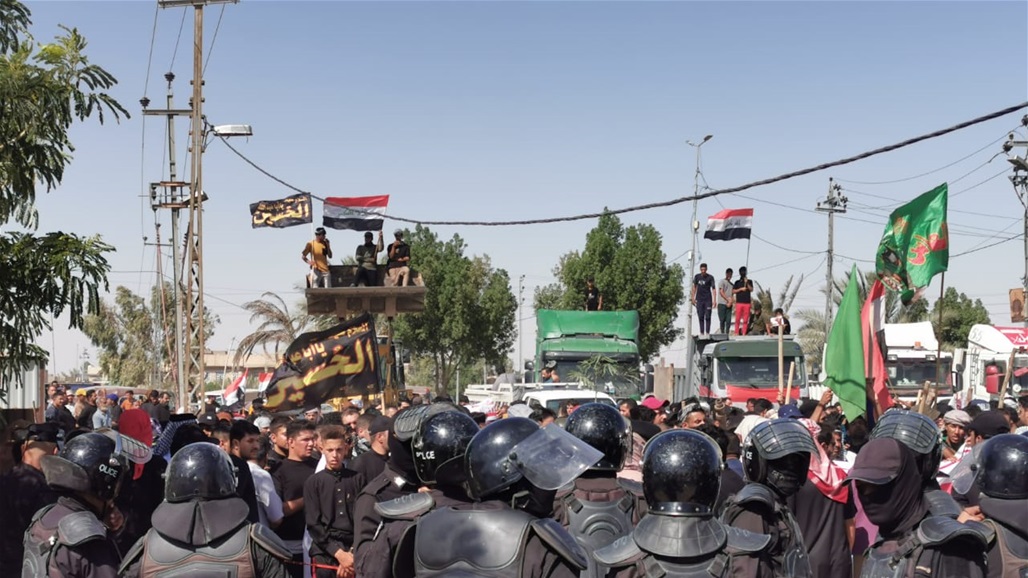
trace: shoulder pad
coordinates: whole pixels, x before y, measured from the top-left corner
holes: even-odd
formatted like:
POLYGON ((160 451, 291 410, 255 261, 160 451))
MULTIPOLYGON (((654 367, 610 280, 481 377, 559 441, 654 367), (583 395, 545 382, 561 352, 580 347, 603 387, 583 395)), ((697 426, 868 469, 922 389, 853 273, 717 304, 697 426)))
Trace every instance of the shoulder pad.
POLYGON ((272 530, 262 524, 250 524, 250 538, 259 546, 277 558, 284 560, 292 560, 292 554, 289 549, 282 541, 272 530))
POLYGON ((90 512, 82 512, 75 512, 64 517, 58 522, 57 538, 60 543, 67 546, 76 546, 93 540, 106 538, 107 528, 90 512))
POLYGON ((532 521, 531 526, 534 532, 551 548, 564 559, 573 564, 580 570, 586 569, 588 565, 588 559, 583 549, 565 529, 553 519, 545 518, 532 521))
POLYGON ((150 532, 154 531, 152 529, 138 539, 125 555, 118 570, 118 576, 124 576, 129 567, 141 557, 144 549, 144 545, 150 532))
POLYGON ((767 548, 771 541, 771 536, 752 532, 742 529, 730 526, 726 526, 727 536, 727 547, 735 553, 752 553, 762 551, 767 548))
POLYGON ((735 494, 733 501, 738 504, 755 503, 761 503, 773 508, 776 504, 775 498, 771 490, 762 484, 754 483, 749 483, 741 490, 735 494))
POLYGON ((619 567, 634 563, 645 554, 638 546, 633 538, 632 533, 619 538, 610 544, 600 549, 596 550, 592 554, 593 558, 600 564, 609 567, 619 567))
POLYGON ((948 517, 940 516, 931 516, 920 523, 917 530, 917 536, 924 545, 931 546, 940 545, 956 539, 969 538, 981 542, 983 547, 991 543, 995 536, 994 531, 986 525, 972 521, 962 523, 948 517))
POLYGON ((960 507, 951 495, 941 490, 929 490, 924 493, 924 497, 929 509, 929 513, 933 516, 943 516, 953 518, 958 518, 962 511, 960 507))
POLYGON ((642 484, 638 481, 622 478, 618 478, 617 481, 620 487, 624 489, 637 497, 642 497, 644 494, 642 484))
POLYGON ((375 511, 384 518, 395 519, 412 520, 432 510, 435 505, 434 499, 430 493, 426 492, 417 492, 405 495, 395 499, 376 503, 374 507, 375 511))

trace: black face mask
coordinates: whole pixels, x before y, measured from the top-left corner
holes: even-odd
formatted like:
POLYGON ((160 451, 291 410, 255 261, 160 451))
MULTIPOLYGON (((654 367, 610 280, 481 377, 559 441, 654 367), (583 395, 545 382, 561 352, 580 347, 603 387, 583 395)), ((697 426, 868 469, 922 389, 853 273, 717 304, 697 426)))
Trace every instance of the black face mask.
POLYGON ((797 493, 805 482, 809 469, 810 457, 809 453, 803 453, 793 454, 768 462, 767 484, 782 498, 787 498, 797 493))

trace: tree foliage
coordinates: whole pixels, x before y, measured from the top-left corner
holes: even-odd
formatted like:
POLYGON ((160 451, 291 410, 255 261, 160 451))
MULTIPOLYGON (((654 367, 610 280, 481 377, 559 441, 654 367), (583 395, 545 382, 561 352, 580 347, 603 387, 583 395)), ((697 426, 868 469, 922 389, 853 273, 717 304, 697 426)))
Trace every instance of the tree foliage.
POLYGON ((102 302, 98 313, 86 316, 82 330, 98 350, 100 368, 113 384, 130 387, 150 386, 154 384, 155 373, 164 362, 163 349, 156 341, 157 334, 152 312, 144 298, 133 293, 125 287, 117 286, 113 303, 102 302))
POLYGON ((937 338, 940 342, 943 349, 952 351, 955 347, 965 347, 971 328, 974 324, 990 324, 991 320, 987 310, 979 298, 973 300, 963 293, 959 293, 954 287, 947 287, 941 300, 936 301, 931 314, 931 319, 937 338))
POLYGON ((650 224, 641 224, 625 228, 616 215, 605 212, 595 227, 587 234, 585 246, 581 252, 573 251, 561 256, 553 272, 558 282, 536 289, 534 302, 536 309, 584 309, 586 280, 592 276, 603 295, 603 309, 608 310, 637 310, 640 317, 639 355, 645 360, 655 357, 661 346, 673 343, 681 331, 674 326, 680 308, 685 300, 684 270, 679 264, 667 264, 660 233, 650 224))
POLYGON ((457 235, 443 242, 428 227, 418 226, 408 238, 412 249, 411 266, 422 274, 428 287, 424 312, 399 316, 394 322, 395 335, 413 355, 430 356, 433 361, 436 389, 443 392, 450 383, 458 367, 468 367, 481 358, 493 366, 504 366, 506 356, 514 344, 517 302, 510 287, 509 275, 505 270, 493 268, 487 256, 466 256, 466 243, 457 235))
MULTIPOLYGON (((62 27, 62 33, 49 44, 37 43, 28 31, 31 22, 29 9, 15 0, 0 0, 0 225, 13 224, 33 231, 39 222, 35 202, 39 185, 46 193, 59 186, 74 149, 69 134, 73 124, 94 116, 102 123, 106 114, 116 119, 129 115, 106 91, 116 84, 116 79, 100 67, 90 64, 85 54, 86 40, 74 29, 62 27)), ((98 238, 58 232, 38 236, 23 232, 0 233, 0 269, 5 289, 0 297, 0 375, 0 396, 4 395, 8 383, 21 379, 21 372, 34 362, 46 360, 48 353, 34 343, 42 331, 50 328, 50 319, 67 312, 71 327, 81 328, 86 314, 100 312, 99 291, 108 289, 106 275, 110 268, 104 255, 114 249, 98 238)))
MULTIPOLYGON (((244 337, 239 343, 234 358, 234 363, 238 365, 260 347, 266 354, 270 345, 277 359, 280 350, 285 350, 297 337, 306 332, 315 330, 316 320, 313 316, 307 314, 305 306, 298 307, 291 311, 281 296, 273 292, 265 292, 260 299, 244 303, 243 308, 250 312, 250 323, 258 323, 257 329, 244 337)), ((317 329, 323 329, 328 327, 317 327, 317 329)))

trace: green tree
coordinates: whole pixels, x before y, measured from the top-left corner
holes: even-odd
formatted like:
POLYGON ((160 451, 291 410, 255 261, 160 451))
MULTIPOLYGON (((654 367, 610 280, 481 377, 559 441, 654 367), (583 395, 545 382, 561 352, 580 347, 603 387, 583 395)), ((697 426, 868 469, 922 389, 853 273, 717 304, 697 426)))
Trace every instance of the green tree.
POLYGON ((661 346, 671 344, 682 331, 674 327, 680 307, 685 300, 684 271, 680 264, 667 264, 660 233, 650 224, 641 224, 625 228, 615 214, 605 212, 595 227, 587 234, 585 246, 581 252, 573 251, 562 256, 553 271, 558 282, 536 289, 534 303, 536 308, 565 309, 584 309, 586 279, 593 277, 603 296, 604 310, 637 310, 640 317, 639 355, 645 360, 655 357, 661 346))
MULTIPOLYGON (((65 28, 50 44, 37 43, 28 30, 31 25, 30 10, 17 0, 0 0, 0 226, 13 224, 33 232, 39 223, 35 205, 37 186, 48 192, 60 185, 74 150, 69 133, 73 124, 94 116, 102 123, 106 114, 117 120, 129 114, 106 91, 116 84, 116 79, 101 67, 91 64, 85 54, 86 40, 74 29, 65 28)), ((50 319, 67 312, 71 328, 82 328, 86 314, 100 312, 99 291, 108 289, 106 276, 110 269, 105 255, 114 249, 97 237, 81 237, 72 233, 54 232, 37 236, 30 232, 7 232, 0 235, 0 272, 4 285, 0 305, 0 396, 5 396, 8 383, 20 381, 22 372, 34 362, 45 361, 49 353, 34 343, 39 335, 50 326, 50 319)))
MULTIPOLYGON (((155 339, 155 345, 159 347, 161 354, 161 371, 160 382, 169 387, 176 382, 175 342, 176 338, 175 327, 176 312, 174 298, 174 287, 172 283, 165 280, 162 284, 156 285, 151 289, 150 308, 154 315, 156 332, 155 339)), ((204 325, 205 341, 209 341, 213 336, 216 328, 220 323, 220 318, 205 306, 204 311, 204 325)), ((182 311, 189 311, 184 287, 180 293, 182 304, 182 311)), ((183 328, 183 340, 187 329, 183 328)), ((183 341, 183 350, 185 353, 185 342, 183 341)))
POLYGON ((411 266, 422 274, 428 287, 424 312, 399 316, 394 322, 395 335, 412 354, 431 357, 433 364, 436 390, 442 392, 450 385, 458 367, 471 367, 480 359, 485 359, 488 364, 501 367, 514 342, 517 301, 511 290, 509 275, 505 270, 493 268, 487 256, 465 256, 466 244, 457 234, 448 241, 442 241, 427 227, 419 226, 408 236, 412 251, 411 266))
POLYGON ((99 313, 86 316, 82 330, 98 350, 101 370, 114 384, 128 387, 153 386, 156 368, 160 368, 163 362, 162 349, 156 341, 154 317, 144 298, 133 293, 125 287, 117 286, 113 303, 101 302, 99 313))
POLYGON ((962 347, 966 345, 971 327, 975 324, 990 324, 991 320, 987 310, 979 298, 973 300, 963 293, 959 293, 954 287, 947 287, 941 300, 937 300, 932 310, 931 319, 937 338, 940 342, 943 349, 950 351, 957 347, 962 347), (940 308, 942 317, 940 323, 940 308))

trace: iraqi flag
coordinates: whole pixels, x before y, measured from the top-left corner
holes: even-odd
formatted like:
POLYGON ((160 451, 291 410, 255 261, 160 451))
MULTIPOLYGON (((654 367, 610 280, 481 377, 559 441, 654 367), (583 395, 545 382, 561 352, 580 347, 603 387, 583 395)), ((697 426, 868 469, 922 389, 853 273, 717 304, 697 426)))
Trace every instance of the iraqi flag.
POLYGON ((872 380, 874 396, 878 403, 882 412, 890 408, 893 404, 888 387, 888 374, 885 364, 882 346, 884 331, 885 309, 885 285, 877 278, 868 291, 866 300, 862 308, 862 325, 863 329, 866 377, 872 380))
POLYGON ((383 229, 384 215, 389 199, 389 195, 380 195, 376 196, 356 197, 328 197, 324 199, 323 214, 323 226, 335 229, 345 229, 361 231, 379 231, 383 229))
POLYGON ((719 240, 749 239, 751 234, 753 211, 752 207, 744 209, 725 209, 708 218, 707 226, 704 239, 719 240))
POLYGON ((245 389, 244 385, 248 374, 248 370, 244 370, 244 372, 229 385, 225 390, 223 394, 223 398, 225 406, 233 406, 238 402, 242 401, 245 394, 245 389))
POLYGON ((258 378, 258 393, 264 393, 270 383, 272 378, 274 374, 273 372, 267 372, 263 373, 259 373, 258 378))

